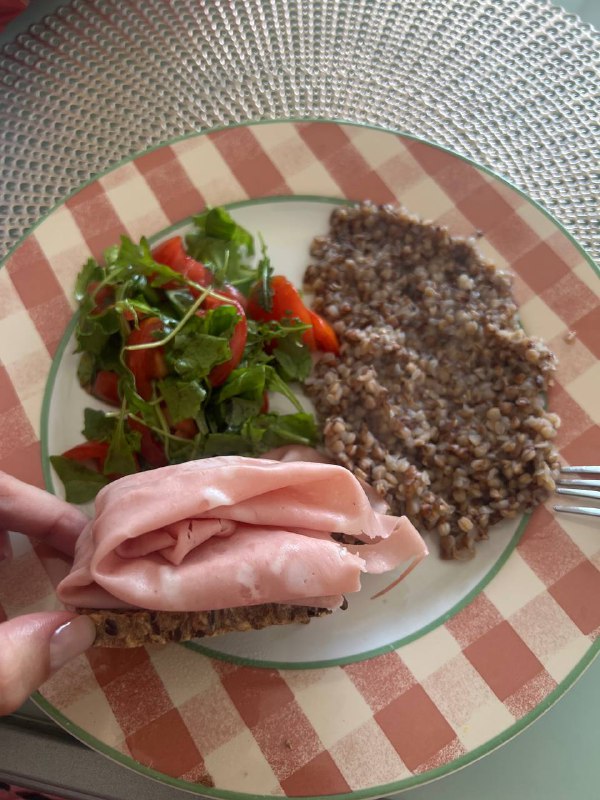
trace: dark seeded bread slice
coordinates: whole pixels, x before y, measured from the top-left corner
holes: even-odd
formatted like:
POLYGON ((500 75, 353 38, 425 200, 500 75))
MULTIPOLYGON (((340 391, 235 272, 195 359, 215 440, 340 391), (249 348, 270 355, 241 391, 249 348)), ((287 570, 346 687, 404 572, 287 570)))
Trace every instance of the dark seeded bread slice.
POLYGON ((169 612, 138 610, 111 610, 77 609, 78 613, 88 615, 96 626, 97 634, 94 646, 103 647, 130 648, 152 643, 157 644, 188 641, 193 638, 209 637, 236 631, 258 630, 273 625, 296 623, 307 624, 312 618, 331 614, 330 610, 316 607, 276 604, 264 604, 253 606, 198 612, 169 612))

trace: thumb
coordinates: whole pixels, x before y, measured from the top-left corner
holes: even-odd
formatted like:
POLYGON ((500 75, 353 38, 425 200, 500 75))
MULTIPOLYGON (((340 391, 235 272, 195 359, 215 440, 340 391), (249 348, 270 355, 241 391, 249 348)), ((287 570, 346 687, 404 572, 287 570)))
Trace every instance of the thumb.
POLYGON ((10 713, 18 708, 43 682, 68 661, 88 649, 93 643, 95 636, 95 627, 89 618, 64 611, 31 613, 0 624, 0 715, 10 713))

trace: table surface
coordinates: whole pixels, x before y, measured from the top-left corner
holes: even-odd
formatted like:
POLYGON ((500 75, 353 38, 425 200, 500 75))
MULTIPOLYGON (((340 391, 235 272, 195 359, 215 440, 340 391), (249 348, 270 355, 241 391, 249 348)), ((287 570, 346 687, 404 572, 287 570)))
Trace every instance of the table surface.
MULTIPOLYGON (((516 796, 523 800, 564 800, 568 798, 592 800, 600 795, 600 760, 598 756, 598 723, 600 708, 600 659, 596 659, 567 694, 542 717, 517 737, 486 757, 458 772, 404 794, 414 800, 467 800, 473 799, 503 800, 508 796, 516 796)), ((169 787, 151 784, 145 779, 108 762, 101 756, 89 752, 85 758, 79 757, 81 767, 85 764, 85 778, 90 784, 89 789, 100 796, 104 788, 111 797, 144 796, 158 800, 190 796, 169 787), (108 788, 119 783, 119 789, 108 788)), ((65 4, 65 0, 35 0, 24 13, 10 24, 0 36, 0 47, 46 14, 65 4)), ((600 28, 600 2, 596 0, 563 0, 562 7, 580 16, 583 21, 600 28)), ((18 727, 0 727, 0 774, 10 766, 10 749, 12 743, 15 755, 21 746, 18 727)), ((56 775, 56 766, 48 762, 48 777, 64 785, 69 785, 69 775, 56 775)), ((74 773, 82 770, 73 765, 74 773)))

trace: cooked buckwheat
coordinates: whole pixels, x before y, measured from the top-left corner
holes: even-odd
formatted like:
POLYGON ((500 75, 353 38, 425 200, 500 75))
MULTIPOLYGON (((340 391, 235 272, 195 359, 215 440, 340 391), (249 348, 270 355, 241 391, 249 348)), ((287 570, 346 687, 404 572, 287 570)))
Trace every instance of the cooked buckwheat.
POLYGON ((333 325, 342 344, 340 357, 328 353, 320 359, 305 386, 323 426, 325 446, 332 458, 374 486, 395 514, 406 514, 420 530, 437 530, 443 558, 463 558, 472 554, 475 540, 487 538, 490 525, 530 509, 546 499, 553 489, 560 462, 553 441, 560 420, 544 409, 543 394, 550 384, 556 358, 541 340, 527 336, 519 325, 516 305, 511 295, 510 276, 483 260, 469 241, 451 237, 446 229, 419 220, 391 207, 364 203, 356 207, 342 207, 333 211, 329 235, 315 239, 311 249, 312 262, 305 273, 305 288, 314 294, 313 307, 333 325))

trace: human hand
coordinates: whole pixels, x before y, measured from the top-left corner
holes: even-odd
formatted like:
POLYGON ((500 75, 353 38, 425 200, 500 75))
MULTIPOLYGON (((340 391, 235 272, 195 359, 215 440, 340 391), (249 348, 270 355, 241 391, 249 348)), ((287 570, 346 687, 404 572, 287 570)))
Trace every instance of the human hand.
MULTIPOLYGON (((0 715, 10 713, 18 708, 33 691, 69 660, 83 652, 94 642, 96 628, 88 618, 66 611, 28 613, 0 624, 0 715)), ((76 541, 88 518, 76 508, 48 493, 0 472, 0 560, 7 557, 9 551, 7 531, 12 530, 44 542, 69 556, 73 555, 76 541)))

